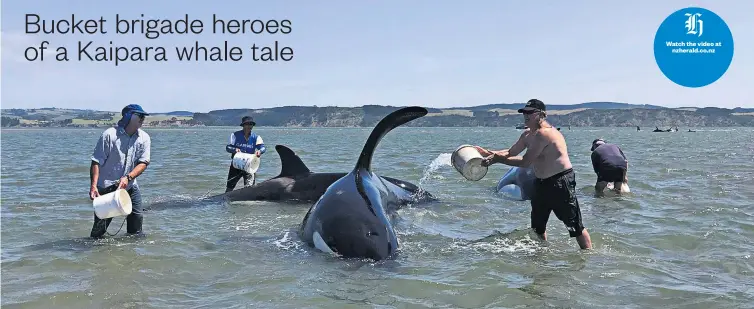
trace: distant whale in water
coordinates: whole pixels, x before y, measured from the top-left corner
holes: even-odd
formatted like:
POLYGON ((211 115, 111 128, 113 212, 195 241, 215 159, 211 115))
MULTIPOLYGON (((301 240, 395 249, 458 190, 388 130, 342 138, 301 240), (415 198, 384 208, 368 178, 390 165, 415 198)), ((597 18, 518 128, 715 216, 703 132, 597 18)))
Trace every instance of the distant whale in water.
POLYGON ((504 176, 502 176, 497 185, 497 192, 502 194, 511 199, 524 201, 525 200, 530 200, 535 193, 534 189, 536 177, 533 170, 530 168, 513 167, 508 170, 504 176))
MULTIPOLYGON (((335 173, 316 173, 311 171, 294 151, 283 145, 276 145, 275 149, 281 159, 281 173, 277 176, 254 185, 211 197, 210 199, 224 199, 230 201, 259 201, 263 200, 272 201, 295 201, 310 202, 318 200, 330 185, 347 174, 343 172, 335 173)), ((418 187, 412 183, 389 177, 382 178, 413 193, 420 191, 418 187)))
POLYGON ((356 164, 352 171, 328 187, 325 193, 309 210, 303 219, 299 231, 300 238, 310 246, 327 253, 333 253, 346 258, 367 258, 380 261, 394 256, 400 246, 392 224, 388 217, 388 213, 409 202, 427 199, 432 196, 425 193, 417 194, 371 172, 371 162, 374 151, 380 140, 391 130, 412 120, 422 117, 428 113, 427 109, 420 107, 407 107, 395 111, 384 118, 374 128, 365 144, 356 164))

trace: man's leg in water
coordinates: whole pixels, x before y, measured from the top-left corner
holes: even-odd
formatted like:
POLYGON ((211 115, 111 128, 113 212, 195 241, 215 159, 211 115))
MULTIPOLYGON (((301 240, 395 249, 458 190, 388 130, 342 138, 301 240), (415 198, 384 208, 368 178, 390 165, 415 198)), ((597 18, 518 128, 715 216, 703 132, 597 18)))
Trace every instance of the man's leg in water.
POLYGON ((126 217, 127 227, 127 234, 141 234, 142 232, 143 215, 142 212, 142 201, 140 191, 137 186, 133 186, 128 192, 131 198, 132 202, 132 212, 126 217))
POLYGON ((604 167, 598 177, 597 182, 595 185, 595 191, 597 196, 601 196, 608 184, 612 183, 613 185, 612 191, 617 193, 621 193, 622 183, 625 179, 625 170, 620 168, 616 169, 614 168, 604 167))
POLYGON ((627 183, 627 177, 626 175, 627 173, 626 169, 620 169, 622 173, 621 181, 618 181, 614 182, 614 188, 615 192, 620 193, 622 193, 622 187, 623 183, 627 183))
MULTIPOLYGON (((94 220, 92 228, 90 233, 90 237, 95 238, 101 238, 106 232, 108 227, 112 220, 112 218, 102 219, 98 218, 94 212, 94 220)), ((99 195, 104 195, 112 192, 116 190, 118 185, 114 185, 107 188, 98 188, 99 195)))
POLYGON ((623 182, 613 182, 613 191, 619 194, 621 193, 622 187, 623 182))
POLYGON ((575 180, 575 172, 571 171, 558 179, 559 184, 554 187, 560 192, 556 195, 554 191, 552 196, 559 199, 553 206, 553 210, 558 218, 565 224, 568 229, 570 237, 575 237, 581 249, 587 249, 592 248, 590 236, 587 230, 583 225, 581 213, 578 201, 575 192, 576 181, 575 180))
POLYGON ((598 180, 596 184, 595 185, 595 193, 599 195, 603 193, 608 183, 609 182, 598 180))
POLYGON ((245 187, 247 187, 251 185, 251 174, 250 174, 245 171, 243 171, 244 188, 245 187))
POLYGON ((229 192, 233 190, 235 187, 243 171, 235 168, 231 165, 229 168, 228 177, 227 175, 226 191, 224 192, 229 192))
MULTIPOLYGON (((551 211, 547 203, 547 198, 540 189, 542 187, 537 187, 537 194, 531 197, 531 227, 537 236, 542 240, 546 240, 546 227, 549 217, 551 211)), ((535 182, 535 186, 539 186, 539 181, 535 182)))

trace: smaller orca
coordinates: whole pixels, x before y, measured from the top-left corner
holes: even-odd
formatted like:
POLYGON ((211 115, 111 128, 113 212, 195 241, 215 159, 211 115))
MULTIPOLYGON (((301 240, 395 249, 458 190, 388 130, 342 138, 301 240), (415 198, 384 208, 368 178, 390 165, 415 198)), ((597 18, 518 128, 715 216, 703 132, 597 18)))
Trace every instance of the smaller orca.
POLYGON ((496 191, 511 199, 523 201, 531 199, 535 192, 535 183, 536 177, 533 170, 529 168, 514 167, 510 168, 498 182, 496 191))
POLYGON ((393 225, 388 217, 388 213, 412 201, 420 201, 432 195, 424 193, 419 195, 403 186, 373 173, 371 169, 371 162, 375 148, 381 139, 391 130, 412 120, 422 117, 428 113, 427 109, 420 107, 407 107, 395 111, 384 118, 377 124, 368 138, 353 170, 330 185, 317 202, 312 205, 300 224, 299 237, 310 246, 326 253, 331 253, 347 258, 366 258, 378 261, 392 257, 397 252, 399 245, 393 225))
POLYGON ((281 173, 275 177, 253 185, 228 192, 212 197, 212 199, 224 199, 228 201, 255 201, 268 200, 277 201, 282 200, 315 201, 324 193, 328 186, 346 174, 344 173, 314 173, 306 166, 298 155, 289 148, 283 145, 276 145, 275 149, 279 156, 281 161, 281 173))
MULTIPOLYGON (((256 184, 252 186, 242 188, 208 198, 213 200, 242 201, 289 201, 312 202, 320 198, 330 185, 347 174, 343 172, 331 173, 316 173, 311 171, 294 151, 283 145, 276 145, 275 149, 281 159, 281 173, 275 177, 256 184)), ((419 187, 409 182, 389 177, 382 177, 387 181, 406 190, 418 196, 423 194, 419 187)))

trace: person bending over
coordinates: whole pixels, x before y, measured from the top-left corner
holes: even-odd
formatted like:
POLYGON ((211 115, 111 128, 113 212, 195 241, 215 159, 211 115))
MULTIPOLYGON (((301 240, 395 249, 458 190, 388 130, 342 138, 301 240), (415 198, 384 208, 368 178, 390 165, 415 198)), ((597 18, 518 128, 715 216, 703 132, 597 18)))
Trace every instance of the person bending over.
POLYGON ((602 194, 608 183, 612 182, 614 186, 613 190, 617 193, 621 193, 623 183, 627 183, 627 160, 625 155, 622 151, 620 147, 614 144, 607 143, 602 139, 597 138, 592 142, 591 151, 591 159, 594 171, 597 175, 597 181, 595 185, 595 190, 597 194, 602 194))

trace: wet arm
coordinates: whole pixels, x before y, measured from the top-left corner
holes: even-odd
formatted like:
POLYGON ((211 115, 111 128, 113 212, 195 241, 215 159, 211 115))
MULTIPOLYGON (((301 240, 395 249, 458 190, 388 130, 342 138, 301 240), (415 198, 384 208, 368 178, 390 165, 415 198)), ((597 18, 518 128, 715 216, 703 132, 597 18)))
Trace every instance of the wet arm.
POLYGON ((133 170, 126 175, 130 176, 133 179, 141 175, 150 163, 151 161, 151 138, 147 138, 142 145, 143 149, 140 156, 137 161, 137 163, 133 170))
POLYGON ((525 131, 514 144, 511 148, 494 151, 490 151, 494 154, 493 161, 495 163, 503 163, 502 158, 504 158, 517 155, 523 151, 526 147, 524 140, 525 131))
POLYGON ((524 137, 527 132, 525 132, 521 134, 519 138, 514 145, 507 149, 507 155, 510 156, 516 156, 521 153, 525 148, 526 150, 526 145, 524 141, 524 137))
POLYGON ((256 145, 257 149, 259 150, 261 154, 264 154, 266 152, 266 148, 262 138, 260 137, 262 136, 257 136, 256 145))
MULTIPOLYGON (((548 144, 543 141, 541 136, 536 135, 533 141, 530 146, 527 150, 524 156, 512 156, 501 158, 499 159, 501 163, 512 166, 523 167, 529 167, 533 163, 534 159, 540 155, 544 148, 548 144)), ((513 147, 511 150, 514 150, 513 147)), ((509 152, 512 154, 513 152, 509 152)))
POLYGON ((90 180, 91 186, 92 188, 96 187, 98 181, 99 173, 99 164, 95 161, 91 161, 90 170, 90 180))
POLYGON ((232 154, 236 152, 237 147, 233 146, 235 145, 230 144, 226 146, 226 152, 230 153, 232 154))
POLYGON ((143 163, 144 162, 139 162, 133 170, 126 175, 128 175, 132 177, 130 178, 134 179, 142 174, 147 167, 147 164, 143 163))
POLYGON ((226 152, 233 154, 236 153, 237 149, 237 147, 235 147, 235 134, 232 133, 230 136, 228 145, 226 145, 226 152))
POLYGON ((104 164, 108 157, 109 151, 110 150, 109 143, 109 139, 105 132, 103 133, 98 140, 91 157, 90 172, 90 177, 91 187, 95 188, 98 182, 99 174, 99 168, 101 164, 104 164))

